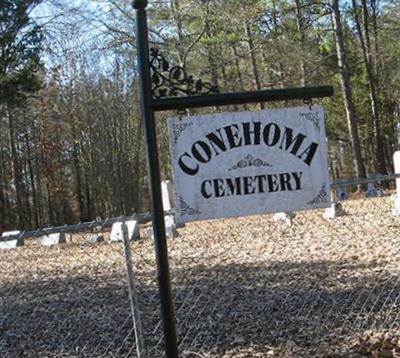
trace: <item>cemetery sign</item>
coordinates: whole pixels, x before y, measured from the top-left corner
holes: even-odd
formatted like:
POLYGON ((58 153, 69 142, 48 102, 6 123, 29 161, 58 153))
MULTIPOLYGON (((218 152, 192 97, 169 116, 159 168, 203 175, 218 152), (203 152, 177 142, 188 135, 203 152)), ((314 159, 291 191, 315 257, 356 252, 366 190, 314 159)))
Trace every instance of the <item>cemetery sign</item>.
MULTIPOLYGON (((209 107, 300 99, 309 101, 315 98, 333 96, 333 86, 324 86, 274 89, 240 92, 220 93, 217 89, 199 79, 195 80, 182 67, 170 65, 158 51, 152 51, 152 60, 150 56, 146 8, 148 4, 148 0, 132 0, 135 11, 137 65, 139 80, 140 107, 146 146, 151 207, 160 298, 160 308, 163 324, 166 358, 178 358, 178 351, 169 267, 163 206, 162 202, 155 118, 155 112, 169 110, 184 110, 191 108, 209 107)), ((198 127, 191 118, 181 123, 175 119, 170 122, 174 172, 178 198, 178 222, 221 216, 232 215, 227 211, 242 197, 255 198, 267 193, 254 192, 248 183, 250 179, 243 179, 243 184, 247 189, 240 187, 240 195, 220 197, 219 179, 231 177, 226 174, 234 170, 241 171, 243 163, 250 163, 252 168, 268 168, 260 165, 259 156, 266 154, 266 147, 274 147, 268 140, 264 147, 257 143, 264 139, 264 130, 269 135, 276 127, 267 130, 263 127, 262 137, 258 138, 258 125, 255 120, 248 121, 253 127, 248 130, 242 124, 243 135, 250 135, 251 129, 256 132, 251 142, 242 136, 241 143, 234 123, 226 124, 225 127, 232 125, 231 129, 224 130, 223 123, 227 118, 221 120, 220 127, 214 129, 209 119, 210 130, 205 133, 196 133, 193 129, 198 127), (197 172, 192 175, 182 171, 182 167, 178 167, 179 160, 195 159, 195 167, 187 167, 197 172), (216 139, 206 147, 195 137, 199 134, 207 135, 213 131, 216 139), (210 185, 216 185, 215 195, 207 198, 201 195, 201 186, 203 182, 206 196, 210 195, 210 185), (224 165, 225 172, 218 173, 211 171, 212 163, 224 165), (247 147, 250 151, 243 159, 234 158, 234 153, 243 153, 247 147), (220 203, 215 214, 210 210, 217 200, 224 200, 223 206, 220 203), (190 141, 189 130, 195 147, 184 148, 190 141), (218 136, 225 130, 225 138, 218 141, 218 136), (238 161, 229 167, 229 161, 234 159, 238 161), (213 155, 209 151, 214 149, 213 144, 217 150, 213 155), (260 154, 254 148, 260 147, 260 154), (225 211, 220 209, 226 204, 225 211), (256 155, 253 159, 247 155, 256 155), (201 149, 207 151, 202 154, 201 149), (213 176, 223 174, 227 176, 213 176), (211 175, 208 179, 206 173, 211 175)), ((292 149, 300 156, 299 162, 314 167, 312 177, 309 173, 303 177, 303 170, 300 178, 292 173, 292 181, 300 180, 299 188, 287 192, 294 193, 304 190, 310 184, 305 180, 320 181, 314 177, 317 172, 316 158, 321 156, 324 143, 322 118, 313 118, 312 111, 307 121, 320 128, 321 134, 316 143, 312 134, 296 134, 294 127, 284 132, 292 149), (312 139, 309 149, 305 148, 302 153, 297 148, 308 135, 308 140, 312 139)), ((284 175, 292 172, 277 172, 240 175, 252 178, 252 182, 260 180, 272 180, 272 190, 276 189, 275 183, 280 183, 280 187, 285 186, 285 190, 278 193, 285 193, 289 179, 284 175), (257 175, 271 175, 282 174, 278 179, 274 177, 257 179, 257 175)), ((326 192, 329 185, 326 172, 326 187, 321 186, 316 196, 309 201, 315 207, 328 201, 326 192)), ((262 163, 270 161, 277 171, 281 163, 266 156, 262 163)), ((262 212, 266 211, 270 206, 264 199, 262 212)), ((245 210, 236 210, 234 215, 244 215, 245 210)), ((239 122, 240 118, 231 115, 231 119, 239 122)), ((325 166, 318 169, 324 173, 327 167, 325 161, 325 166)), ((234 185, 239 175, 234 175, 234 185)), ((230 191, 238 194, 238 188, 230 191)), ((271 196, 277 193, 271 190, 271 196)), ((258 208, 255 202, 252 208, 258 208)), ((230 182, 226 180, 228 187, 230 182)))
POLYGON ((266 110, 251 112, 220 113, 185 117, 169 118, 169 134, 176 199, 177 221, 182 222, 214 218, 231 217, 263 213, 328 207, 330 203, 329 190, 330 186, 327 159, 327 150, 323 111, 321 106, 301 107, 266 110))

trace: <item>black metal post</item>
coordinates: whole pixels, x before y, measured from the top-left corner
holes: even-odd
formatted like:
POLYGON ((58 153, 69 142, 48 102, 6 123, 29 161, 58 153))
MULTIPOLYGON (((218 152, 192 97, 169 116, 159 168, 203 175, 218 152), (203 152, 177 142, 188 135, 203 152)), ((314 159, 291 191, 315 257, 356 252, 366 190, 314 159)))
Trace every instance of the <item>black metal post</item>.
POLYGON ((147 0, 133 0, 133 6, 136 11, 136 39, 141 105, 141 111, 147 147, 147 160, 150 188, 152 219, 158 269, 158 278, 160 299, 164 333, 165 349, 167 357, 172 358, 178 357, 175 324, 175 317, 172 299, 170 280, 168 257, 161 189, 159 165, 157 149, 156 132, 154 117, 154 112, 151 106, 151 79, 148 40, 148 33, 146 9, 147 4, 147 0))

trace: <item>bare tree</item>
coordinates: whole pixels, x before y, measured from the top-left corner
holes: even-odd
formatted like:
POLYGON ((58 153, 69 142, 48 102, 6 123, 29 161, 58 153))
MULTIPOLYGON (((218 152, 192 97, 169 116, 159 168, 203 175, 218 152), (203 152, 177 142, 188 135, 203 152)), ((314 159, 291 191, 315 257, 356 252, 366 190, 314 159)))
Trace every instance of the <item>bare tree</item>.
POLYGON ((368 21, 368 8, 366 0, 361 0, 364 26, 364 31, 362 31, 358 11, 357 0, 352 0, 354 14, 357 31, 360 42, 363 55, 364 64, 366 71, 369 89, 369 93, 373 123, 374 156, 375 161, 374 161, 376 173, 387 174, 385 162, 384 148, 382 140, 381 125, 381 119, 379 114, 377 89, 372 60, 370 33, 368 21))
POLYGON ((365 177, 366 174, 361 153, 361 149, 358 134, 357 121, 350 80, 349 66, 346 47, 345 46, 341 17, 339 6, 339 0, 331 0, 332 12, 332 21, 335 34, 338 66, 342 91, 346 112, 348 128, 352 147, 356 176, 359 177, 365 177))

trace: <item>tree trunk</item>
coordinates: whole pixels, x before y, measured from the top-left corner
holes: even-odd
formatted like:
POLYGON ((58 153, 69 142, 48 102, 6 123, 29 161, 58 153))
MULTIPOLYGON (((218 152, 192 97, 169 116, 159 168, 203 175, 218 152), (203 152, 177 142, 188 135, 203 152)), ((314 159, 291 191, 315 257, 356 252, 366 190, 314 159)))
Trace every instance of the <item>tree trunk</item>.
MULTIPOLYGON (((277 5, 275 0, 272 0, 272 12, 271 12, 273 27, 273 40, 277 43, 279 43, 278 24, 278 14, 277 5)), ((280 84, 280 88, 285 88, 285 80, 286 74, 284 71, 284 67, 279 57, 278 58, 277 63, 276 65, 278 69, 277 72, 279 79, 280 84)), ((285 105, 287 105, 289 101, 284 101, 285 105)))
POLYGON ((180 64, 185 70, 185 65, 184 60, 185 56, 184 43, 184 37, 180 11, 180 5, 179 0, 171 0, 171 10, 173 20, 175 25, 179 43, 177 44, 179 65, 180 64))
MULTIPOLYGON (((231 46, 234 55, 235 61, 235 66, 237 78, 239 85, 239 87, 241 91, 245 91, 245 87, 242 74, 240 67, 239 55, 237 51, 236 45, 234 42, 231 46)), ((244 104, 243 107, 246 110, 248 110, 248 108, 247 104, 244 104)), ((234 107, 237 109, 240 107, 236 106, 234 107)))
POLYGON ((337 53, 339 71, 343 97, 346 111, 347 121, 353 153, 353 159, 355 167, 356 176, 359 178, 364 178, 366 173, 361 154, 361 150, 359 140, 357 122, 350 81, 349 66, 344 40, 338 0, 331 0, 332 9, 333 11, 332 16, 333 26, 335 34, 337 53))
POLYGON ((32 156, 30 147, 31 145, 27 132, 25 132, 25 142, 27 150, 27 162, 29 175, 29 179, 31 187, 32 192, 33 208, 34 224, 36 228, 39 227, 39 215, 38 217, 39 211, 36 188, 33 169, 32 162, 32 156))
POLYGON ((378 67, 379 59, 379 48, 378 44, 379 42, 378 35, 377 14, 377 5, 376 0, 371 0, 372 16, 373 27, 374 39, 374 59, 373 63, 375 75, 375 79, 377 83, 378 82, 379 76, 379 65, 378 67))
MULTIPOLYGON (((254 81, 255 89, 260 90, 262 88, 257 65, 255 50, 252 33, 250 26, 250 24, 248 20, 244 20, 244 26, 246 38, 246 42, 247 42, 250 55, 252 69, 252 73, 254 81)), ((266 108, 263 102, 260 102, 260 108, 262 109, 266 108)))
MULTIPOLYGON (((0 236, 3 231, 4 231, 6 219, 5 217, 6 215, 6 211, 5 190, 6 180, 4 175, 5 163, 6 163, 3 150, 0 150, 0 162, 3 163, 0 167, 0 236)), ((1 126, 1 120, 0 122, 0 134, 2 129, 1 126)))
POLYGON ((83 195, 82 184, 81 171, 79 161, 80 161, 78 144, 74 143, 73 148, 73 164, 75 175, 76 188, 76 192, 79 210, 79 217, 80 221, 84 221, 85 219, 85 208, 83 195))
MULTIPOLYGON (((212 45, 208 44, 206 45, 207 57, 210 68, 211 83, 215 88, 219 88, 218 67, 218 60, 212 45)), ((210 38, 212 35, 209 24, 209 19, 207 18, 204 20, 206 21, 205 26, 205 33, 207 38, 210 38)))
POLYGON ((6 116, 8 120, 9 130, 10 152, 11 152, 12 170, 15 188, 16 200, 16 205, 18 221, 19 229, 22 230, 26 227, 26 223, 25 212, 22 201, 22 194, 23 190, 22 185, 22 175, 19 161, 17 155, 17 150, 15 138, 15 132, 14 119, 11 113, 9 106, 7 104, 6 109, 6 116))
POLYGON ((137 126, 136 131, 138 139, 137 140, 134 153, 134 161, 133 165, 134 171, 134 176, 133 187, 135 188, 133 196, 133 201, 134 211, 138 213, 140 206, 140 193, 141 195, 140 187, 141 167, 142 158, 141 156, 141 152, 143 133, 141 126, 141 121, 137 119, 137 126))
POLYGON ((375 171, 380 174, 387 174, 381 130, 381 122, 379 114, 377 92, 371 57, 371 53, 368 20, 368 8, 365 0, 362 0, 362 7, 364 22, 364 35, 361 29, 356 0, 352 0, 353 7, 355 16, 355 20, 357 31, 361 44, 364 62, 366 70, 369 89, 369 94, 371 105, 371 109, 373 121, 374 154, 375 164, 374 162, 375 171))
MULTIPOLYGON (((1 162, 0 171, 0 236, 3 231, 4 231, 5 227, 6 219, 6 185, 7 181, 6 176, 6 168, 7 164, 5 156, 5 152, 1 146, 0 148, 0 164, 1 162)), ((5 132, 4 131, 3 126, 3 122, 1 119, 0 121, 0 134, 5 132)), ((2 109, 2 106, 0 106, 0 109, 2 109)), ((7 212, 7 218, 9 214, 7 212)))
POLYGON ((300 45, 300 57, 299 62, 301 78, 301 86, 305 86, 306 84, 306 76, 305 53, 305 41, 306 43, 305 31, 304 20, 302 12, 301 4, 301 0, 295 0, 296 16, 297 29, 298 29, 300 45))

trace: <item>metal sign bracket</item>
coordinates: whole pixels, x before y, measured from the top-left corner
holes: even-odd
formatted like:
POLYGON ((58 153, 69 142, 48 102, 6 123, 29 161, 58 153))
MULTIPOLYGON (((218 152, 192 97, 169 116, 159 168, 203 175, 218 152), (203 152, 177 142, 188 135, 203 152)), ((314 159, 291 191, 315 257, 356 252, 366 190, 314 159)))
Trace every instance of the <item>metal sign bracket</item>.
POLYGON ((197 107, 217 106, 298 99, 307 99, 330 96, 334 93, 332 86, 324 86, 266 90, 234 93, 217 93, 217 89, 210 84, 201 80, 194 80, 192 76, 188 76, 182 67, 176 66, 172 68, 158 50, 152 50, 150 57, 146 8, 148 4, 148 0, 132 0, 136 15, 136 42, 141 114, 146 141, 147 161, 150 189, 151 208, 157 265, 159 290, 164 333, 165 351, 168 358, 178 357, 177 341, 175 325, 175 317, 171 289, 167 246, 161 190, 161 184, 154 115, 156 111, 173 110, 182 110, 197 107), (176 97, 183 94, 186 96, 176 97))

